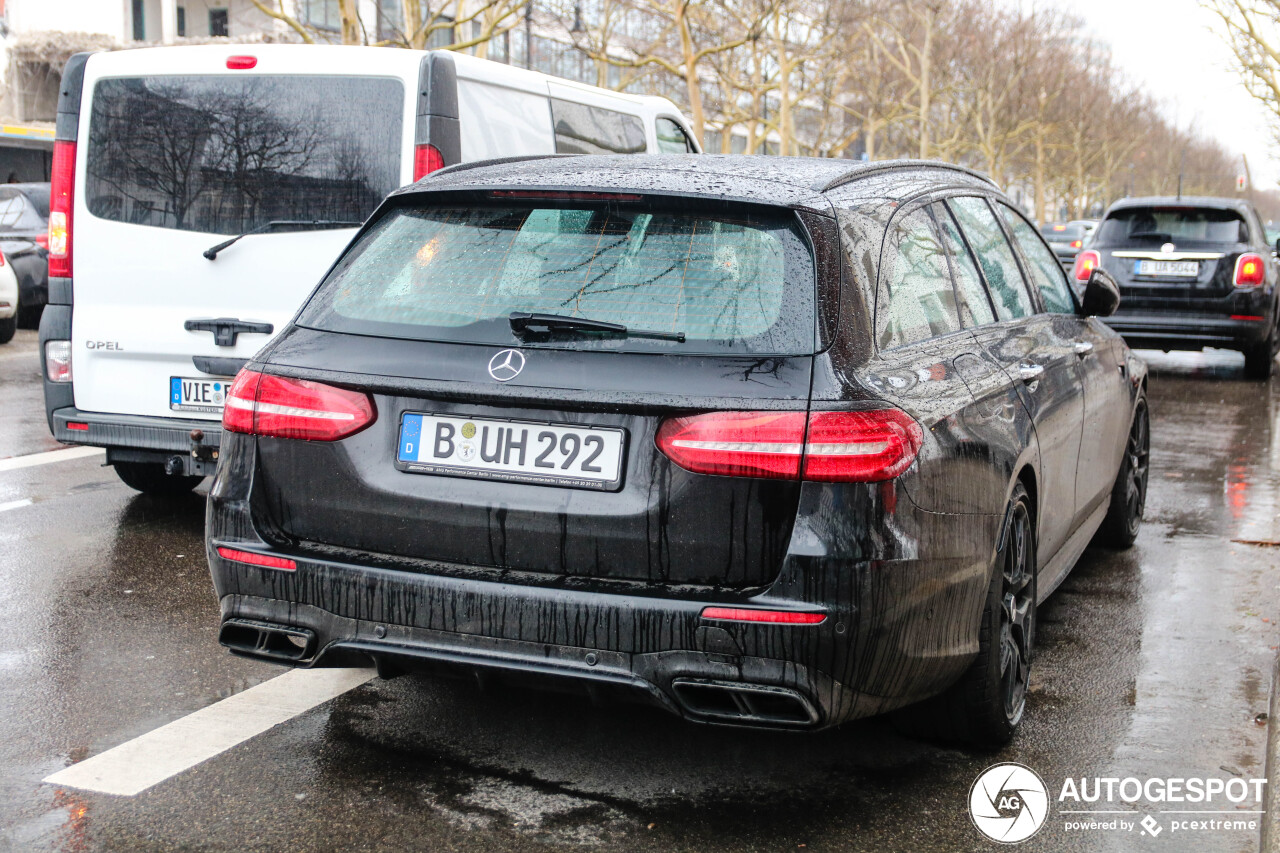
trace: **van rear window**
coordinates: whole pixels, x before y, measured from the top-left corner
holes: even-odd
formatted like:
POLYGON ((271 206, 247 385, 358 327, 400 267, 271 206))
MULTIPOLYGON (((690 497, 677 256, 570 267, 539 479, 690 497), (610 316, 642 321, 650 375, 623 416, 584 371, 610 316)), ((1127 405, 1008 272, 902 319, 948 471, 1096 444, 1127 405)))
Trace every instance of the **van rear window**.
POLYGON ((1110 248, 1129 248, 1158 246, 1166 243, 1216 245, 1249 242, 1248 230, 1245 222, 1235 210, 1221 208, 1187 207, 1152 207, 1125 208, 1114 211, 1101 223, 1094 241, 1094 246, 1110 248))
POLYGON ((613 205, 605 207, 487 207, 392 210, 363 235, 340 261, 300 316, 299 325, 339 332, 487 344, 697 352, 812 353, 814 346, 814 276, 812 255, 790 214, 717 215, 646 208, 640 205, 613 205), (580 333, 555 333, 540 341, 526 334, 523 340, 515 337, 508 319, 512 312, 547 313, 625 325, 632 329, 686 334, 685 343, 580 333))
POLYGON ((398 79, 342 76, 252 76, 208 75, 100 79, 94 88, 88 141, 85 198, 92 215, 113 221, 216 234, 239 234, 275 220, 363 221, 387 193, 399 186, 404 90, 398 79))

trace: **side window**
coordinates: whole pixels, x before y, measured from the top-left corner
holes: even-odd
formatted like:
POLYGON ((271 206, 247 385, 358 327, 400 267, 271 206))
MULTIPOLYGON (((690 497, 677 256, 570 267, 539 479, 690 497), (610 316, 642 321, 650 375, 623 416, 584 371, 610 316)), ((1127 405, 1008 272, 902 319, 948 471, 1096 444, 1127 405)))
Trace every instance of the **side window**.
POLYGON ((979 197, 958 197, 947 201, 978 260, 985 277, 999 320, 1029 316, 1034 312, 1030 296, 1015 257, 1003 231, 987 203, 979 197))
POLYGON ((966 328, 994 322, 995 316, 973 257, 965 245, 953 218, 944 205, 936 203, 933 208, 952 267, 962 321, 966 328))
POLYGON ((885 350, 957 331, 961 328, 946 257, 938 238, 933 220, 926 210, 921 209, 900 218, 889 228, 882 256, 890 266, 881 270, 876 312, 877 338, 880 349, 885 350))
POLYGON ((1034 228, 1021 216, 1006 205, 998 204, 1000 211, 1028 262, 1031 277, 1040 291, 1046 310, 1051 313, 1076 314, 1076 306, 1062 267, 1054 254, 1047 248, 1034 228))
POLYGON ((659 153, 666 154, 676 154, 691 153, 694 149, 682 127, 676 122, 670 119, 661 117, 656 120, 656 133, 659 153))
POLYGON ((629 114, 552 98, 551 105, 557 153, 583 154, 642 153, 647 149, 644 128, 640 118, 629 114))

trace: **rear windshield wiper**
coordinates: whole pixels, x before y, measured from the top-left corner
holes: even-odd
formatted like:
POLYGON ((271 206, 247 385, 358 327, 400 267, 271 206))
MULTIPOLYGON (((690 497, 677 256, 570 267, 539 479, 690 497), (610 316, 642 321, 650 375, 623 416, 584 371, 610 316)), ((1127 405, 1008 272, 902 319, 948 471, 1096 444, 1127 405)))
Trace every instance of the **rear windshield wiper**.
POLYGON ((522 312, 511 312, 508 318, 513 334, 522 335, 531 331, 544 330, 548 332, 589 332, 626 337, 645 338, 674 341, 683 343, 686 339, 685 332, 671 332, 631 329, 624 325, 585 318, 553 314, 522 312))
POLYGON ((364 223, 356 221, 332 220, 273 220, 213 246, 201 253, 206 259, 214 260, 220 252, 229 247, 244 237, 260 234, 278 227, 303 227, 326 228, 358 227, 364 223))

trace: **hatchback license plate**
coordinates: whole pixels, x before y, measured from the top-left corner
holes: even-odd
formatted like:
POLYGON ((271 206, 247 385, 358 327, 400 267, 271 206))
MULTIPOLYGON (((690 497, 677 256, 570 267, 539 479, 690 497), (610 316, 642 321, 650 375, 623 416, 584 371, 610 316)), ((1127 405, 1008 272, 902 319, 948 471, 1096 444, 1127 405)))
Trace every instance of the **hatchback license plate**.
POLYGON ((1172 261, 1140 260, 1135 263, 1135 274, 1146 276, 1187 277, 1197 277, 1199 272, 1199 261, 1172 261))
POLYGON ((397 467, 410 473, 436 474, 516 482, 539 483, 576 488, 615 490, 620 484, 626 433, 620 429, 588 428, 539 423, 407 413, 402 417, 397 453, 397 467))
POLYGON ((174 411, 213 413, 219 413, 223 411, 226 393, 232 380, 227 378, 194 378, 173 376, 170 380, 169 408, 174 411))

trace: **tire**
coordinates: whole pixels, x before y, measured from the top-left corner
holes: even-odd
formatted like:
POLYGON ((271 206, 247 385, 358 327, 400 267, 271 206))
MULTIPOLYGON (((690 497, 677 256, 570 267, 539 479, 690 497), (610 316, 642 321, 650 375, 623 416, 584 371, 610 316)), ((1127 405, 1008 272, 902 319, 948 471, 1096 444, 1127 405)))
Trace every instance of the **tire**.
POLYGON ((123 482, 131 488, 145 494, 161 496, 173 496, 188 493, 198 485, 204 478, 200 476, 172 475, 166 474, 163 463, 131 462, 117 462, 114 466, 116 473, 123 482))
POLYGON ((18 326, 17 317, 16 312, 13 317, 6 319, 0 319, 0 344, 8 343, 15 336, 18 326))
POLYGON ((31 306, 20 307, 17 316, 19 324, 22 328, 34 329, 38 329, 43 311, 45 306, 41 304, 31 306))
POLYGON ((1243 351, 1245 359, 1244 374, 1246 378, 1254 380, 1265 380, 1270 378, 1274 365, 1274 361, 1280 339, 1274 325, 1267 339, 1252 347, 1243 351))
POLYGON ((998 749, 1010 741, 1024 714, 1034 642, 1036 614, 1036 587, 1034 526, 1027 492, 1020 482, 1014 489, 1006 515, 1005 527, 981 618, 978 656, 958 681, 938 697, 900 711, 896 722, 909 732, 982 749, 998 749))
POLYGON ((1149 482, 1149 459, 1150 451, 1149 412, 1145 398, 1140 398, 1136 406, 1125 448, 1125 453, 1112 490, 1108 511, 1095 537, 1096 543, 1115 549, 1122 550, 1131 547, 1136 540, 1144 511, 1149 482))

